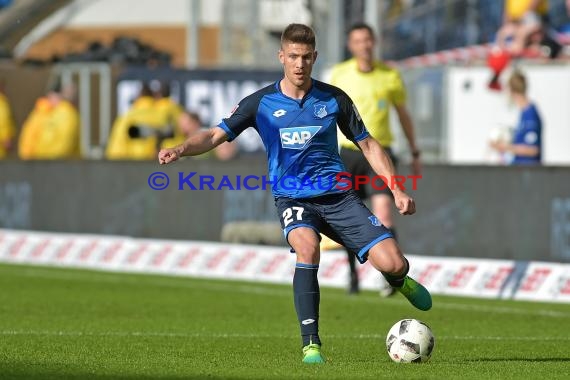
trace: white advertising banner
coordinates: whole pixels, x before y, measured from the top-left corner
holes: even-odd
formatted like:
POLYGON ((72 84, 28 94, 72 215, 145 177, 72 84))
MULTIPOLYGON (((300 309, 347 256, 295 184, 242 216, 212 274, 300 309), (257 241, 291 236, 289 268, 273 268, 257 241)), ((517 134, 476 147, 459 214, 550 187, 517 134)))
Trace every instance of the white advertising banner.
MULTIPOLYGON (((46 233, 0 229, 0 262, 18 264, 45 265, 114 271, 134 272, 236 280, 259 281, 275 283, 292 283, 295 257, 286 247, 278 247, 146 239, 98 235, 46 233)), ((435 257, 408 255, 411 264, 410 275, 423 284, 434 294, 541 301, 570 302, 570 264, 462 258, 435 257)), ((348 282, 348 265, 345 252, 339 250, 322 252, 319 273, 319 281, 322 286, 345 288, 348 282)), ((362 289, 378 290, 381 276, 367 263, 358 267, 362 289)))

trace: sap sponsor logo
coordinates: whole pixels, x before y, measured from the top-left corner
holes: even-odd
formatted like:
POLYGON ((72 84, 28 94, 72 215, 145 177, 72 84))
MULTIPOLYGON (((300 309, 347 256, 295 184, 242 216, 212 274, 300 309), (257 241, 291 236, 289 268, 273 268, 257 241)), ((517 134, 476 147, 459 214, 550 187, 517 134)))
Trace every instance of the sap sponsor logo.
POLYGON ((306 145, 323 126, 300 126, 302 127, 282 128, 280 130, 280 134, 282 146, 283 148, 296 149, 303 149, 306 145))

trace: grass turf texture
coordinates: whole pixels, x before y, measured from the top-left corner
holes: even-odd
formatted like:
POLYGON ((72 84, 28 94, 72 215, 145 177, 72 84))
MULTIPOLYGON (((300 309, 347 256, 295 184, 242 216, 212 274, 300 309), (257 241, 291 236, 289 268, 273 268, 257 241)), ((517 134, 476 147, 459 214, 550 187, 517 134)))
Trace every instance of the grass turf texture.
POLYGON ((0 265, 0 379, 281 379, 285 378, 312 379, 509 379, 566 378, 570 372, 569 331, 570 305, 472 299, 435 296, 433 311, 421 312, 414 310, 401 295, 383 300, 374 292, 365 292, 353 298, 340 289, 321 288, 321 332, 327 364, 311 367, 301 363, 300 339, 289 286, 50 268, 9 265, 0 265), (436 346, 430 362, 423 364, 398 364, 390 361, 385 348, 385 335, 394 322, 407 317, 418 318, 430 325, 436 337, 436 346))

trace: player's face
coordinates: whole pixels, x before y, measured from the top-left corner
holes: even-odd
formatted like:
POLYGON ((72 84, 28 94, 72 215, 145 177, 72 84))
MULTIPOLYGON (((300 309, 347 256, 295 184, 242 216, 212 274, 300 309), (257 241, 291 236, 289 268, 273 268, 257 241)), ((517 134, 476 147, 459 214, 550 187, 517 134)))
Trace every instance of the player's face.
POLYGON ((374 36, 366 29, 356 29, 349 34, 348 39, 347 46, 353 57, 357 59, 368 60, 373 60, 373 51, 375 43, 374 36))
POLYGON ((283 43, 283 44, 279 53, 279 59, 283 66, 286 80, 287 80, 297 88, 302 88, 310 84, 310 78, 313 66, 316 60, 317 52, 310 45, 297 43, 283 43))

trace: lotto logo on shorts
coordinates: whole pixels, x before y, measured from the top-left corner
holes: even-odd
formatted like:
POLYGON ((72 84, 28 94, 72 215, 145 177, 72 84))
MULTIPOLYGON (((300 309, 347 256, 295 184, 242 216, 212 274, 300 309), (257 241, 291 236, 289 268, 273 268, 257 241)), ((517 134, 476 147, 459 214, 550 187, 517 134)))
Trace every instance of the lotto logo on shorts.
POLYGON ((296 149, 303 149, 306 145, 321 128, 321 126, 303 126, 301 127, 282 128, 278 131, 280 131, 281 142, 283 148, 296 149))

